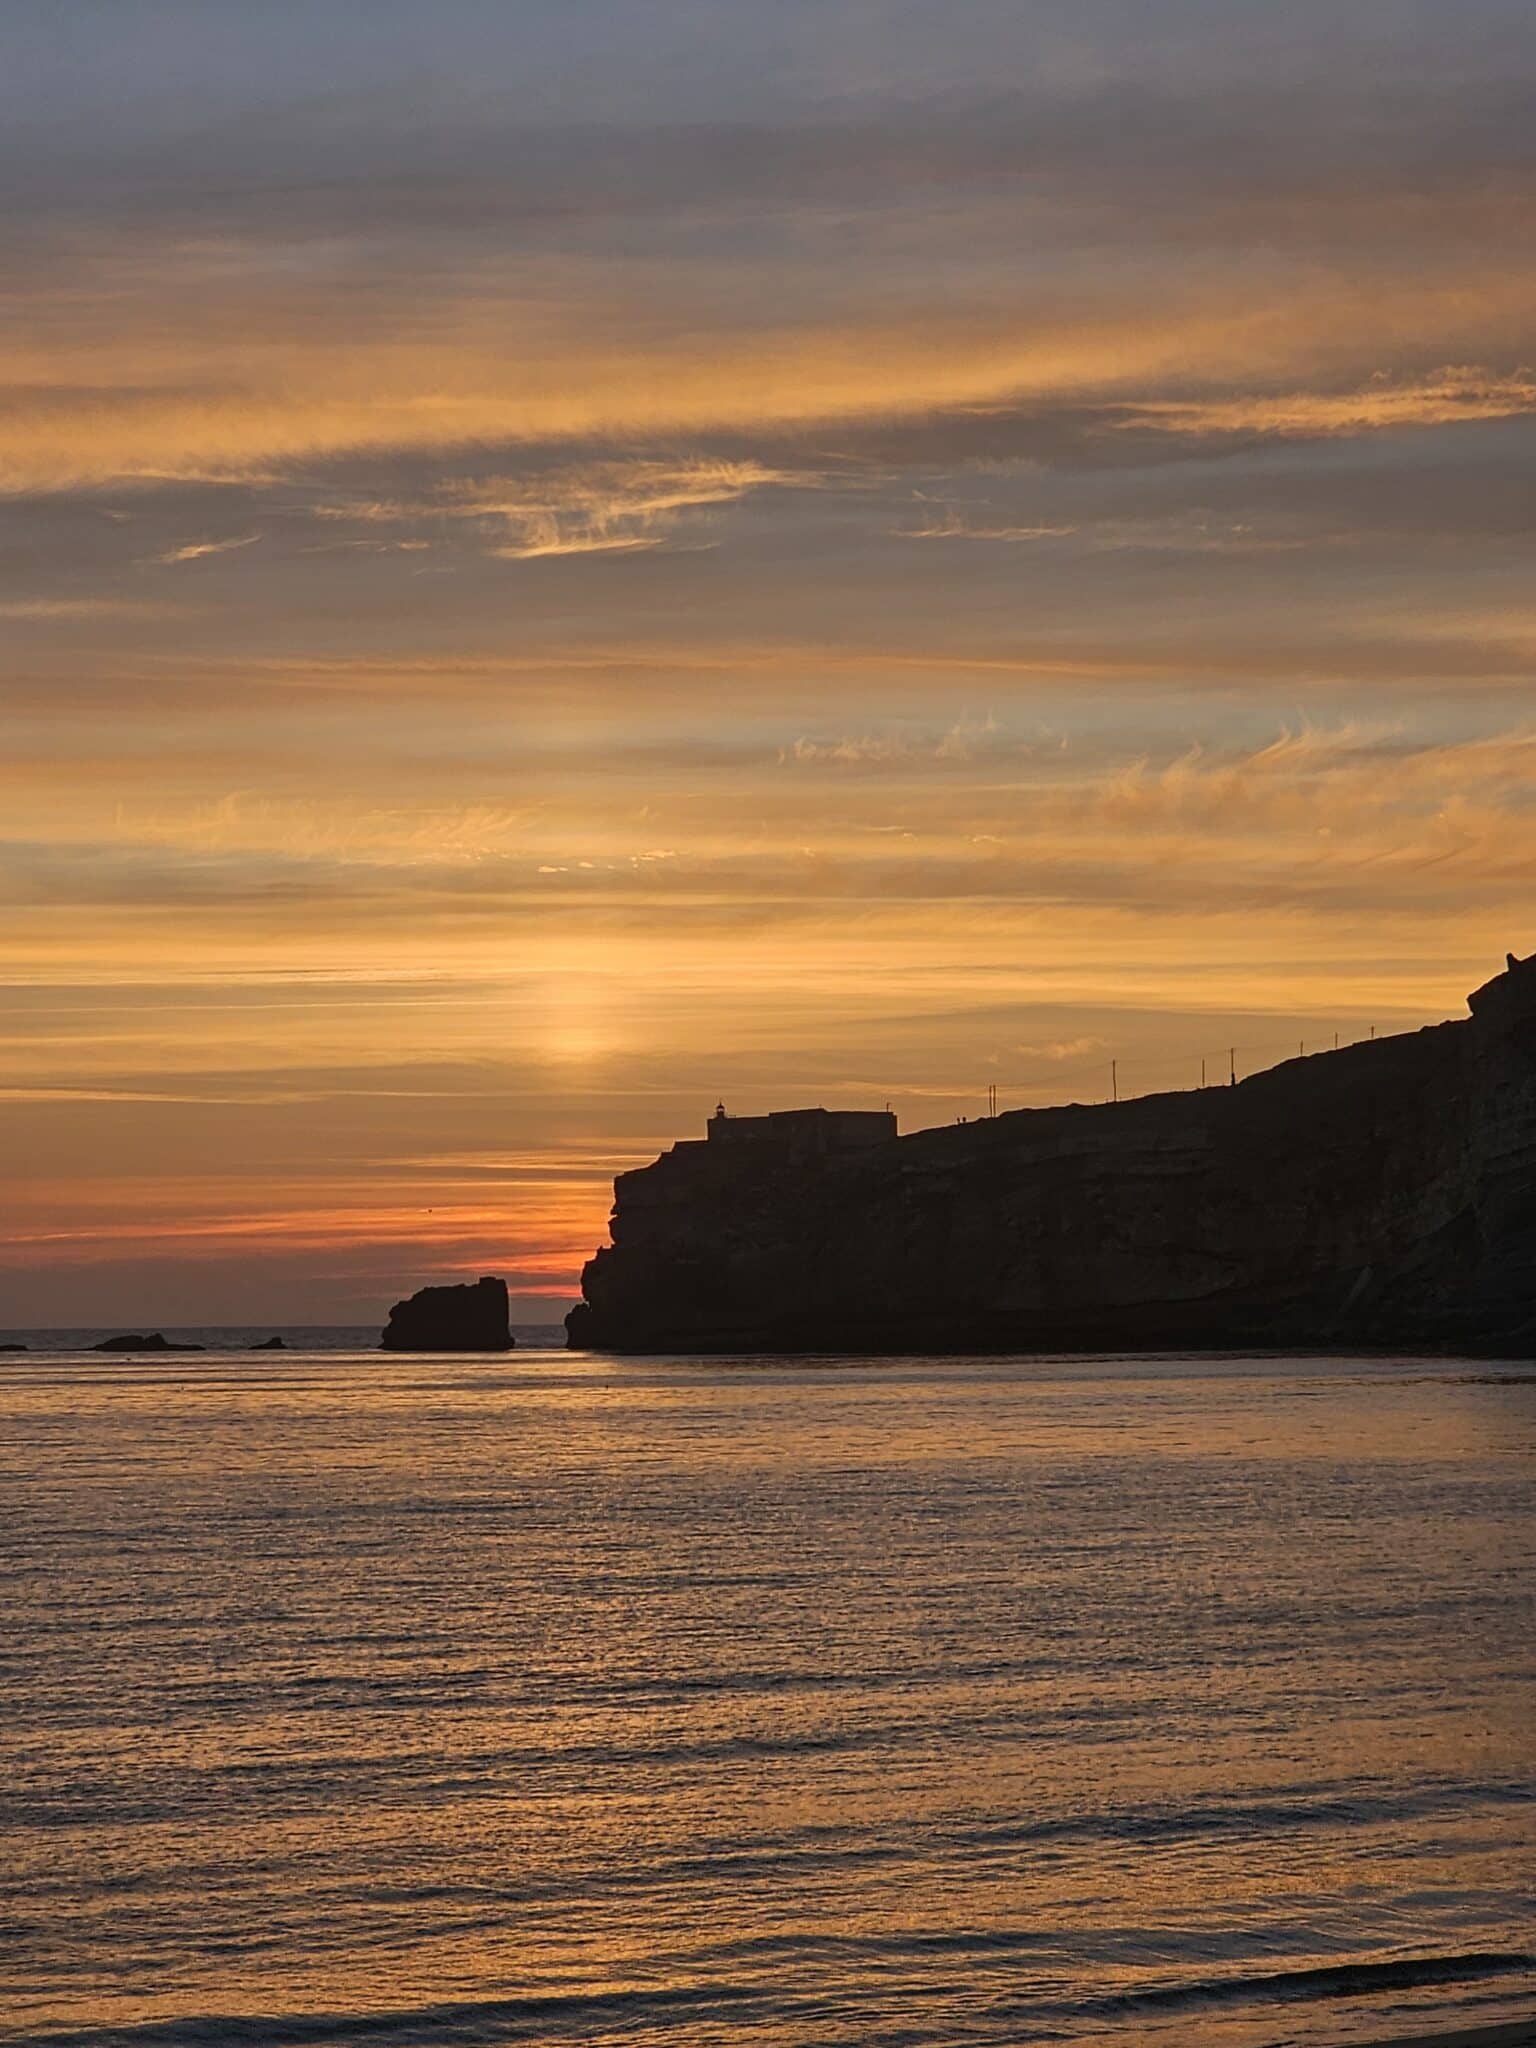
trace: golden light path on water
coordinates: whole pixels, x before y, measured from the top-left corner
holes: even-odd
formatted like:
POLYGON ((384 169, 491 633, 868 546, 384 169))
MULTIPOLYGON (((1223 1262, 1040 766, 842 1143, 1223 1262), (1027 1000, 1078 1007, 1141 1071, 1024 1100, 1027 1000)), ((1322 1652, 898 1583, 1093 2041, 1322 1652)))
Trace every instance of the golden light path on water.
POLYGON ((639 1364, 532 1351, 494 1362, 302 1351, 133 1362, 54 1353, 7 1361, 0 1392, 9 1537, 0 1565, 11 1665, 0 1750, 10 1986, 1 2033, 39 2048, 506 2042, 1022 2043, 1052 2038, 1207 2048, 1330 2047, 1536 2011, 1523 1901, 1530 1875, 1528 1588, 1532 1374, 1443 1361, 1268 1359, 639 1364))

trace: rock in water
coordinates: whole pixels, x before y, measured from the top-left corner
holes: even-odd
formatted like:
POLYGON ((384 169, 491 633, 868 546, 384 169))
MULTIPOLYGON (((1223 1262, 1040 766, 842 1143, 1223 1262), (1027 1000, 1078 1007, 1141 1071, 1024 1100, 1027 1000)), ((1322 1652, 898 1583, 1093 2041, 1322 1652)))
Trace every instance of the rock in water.
POLYGON ((160 1331, 148 1334, 122 1334, 102 1340, 91 1348, 98 1352, 126 1353, 131 1352, 202 1352, 205 1347, 195 1344, 172 1344, 160 1331))
POLYGON ((515 1347, 509 1324, 508 1292, 504 1280, 484 1276, 477 1283, 423 1288, 391 1309, 380 1348, 397 1351, 504 1351, 515 1347))
POLYGON ((286 1350, 285 1340, 279 1335, 274 1335, 256 1344, 251 1348, 262 1351, 286 1350))

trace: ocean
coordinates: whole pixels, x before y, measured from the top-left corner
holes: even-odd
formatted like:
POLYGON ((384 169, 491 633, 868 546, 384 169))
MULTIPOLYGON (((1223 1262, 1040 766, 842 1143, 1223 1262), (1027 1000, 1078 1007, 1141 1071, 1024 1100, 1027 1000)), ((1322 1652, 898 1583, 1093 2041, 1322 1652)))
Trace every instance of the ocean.
POLYGON ((83 2048, 494 2043, 987 2044, 1077 2041, 1238 2048, 1350 2043, 1534 2012, 1532 1560, 1536 1367, 1406 1359, 614 1360, 530 1347, 503 1358, 381 1357, 369 1333, 288 1333, 290 1352, 119 1358, 56 1348, 0 1358, 2 2040, 83 2048))

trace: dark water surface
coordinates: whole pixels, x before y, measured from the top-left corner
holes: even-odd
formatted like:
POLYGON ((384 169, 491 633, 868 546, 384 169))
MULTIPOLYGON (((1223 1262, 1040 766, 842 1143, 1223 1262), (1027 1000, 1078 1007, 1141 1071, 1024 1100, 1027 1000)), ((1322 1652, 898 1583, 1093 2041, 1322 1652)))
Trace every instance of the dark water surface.
POLYGON ((1536 2009, 1530 1910, 1536 1698, 1530 1650, 1535 1371, 1449 1362, 1288 1360, 621 1363, 541 1351, 476 1362, 335 1352, 149 1359, 31 1355, 0 1361, 4 1997, 0 2039, 73 2044, 639 2042, 775 2044, 1338 2043, 1536 2009))

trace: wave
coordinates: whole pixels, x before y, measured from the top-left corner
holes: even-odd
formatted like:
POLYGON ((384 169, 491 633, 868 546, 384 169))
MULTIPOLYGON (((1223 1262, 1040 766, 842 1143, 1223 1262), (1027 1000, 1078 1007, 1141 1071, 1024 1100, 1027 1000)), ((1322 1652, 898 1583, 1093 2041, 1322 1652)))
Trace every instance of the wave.
POLYGON ((262 2014, 204 2014, 142 2024, 38 2034, 38 2048, 215 2048, 308 2048, 331 2042, 390 2043, 404 2037, 414 2044, 517 2041, 604 2022, 633 2026, 646 2020, 768 2002, 773 1994, 756 1986, 703 1984, 600 1992, 538 1994, 486 2000, 468 2000, 358 2013, 262 2014))
MULTIPOLYGON (((735 2025, 769 2016, 777 2030, 791 2017, 837 2025, 836 1999, 790 2000, 764 1986, 714 1981, 693 1985, 468 2000, 366 2012, 328 2012, 290 2015, 210 2013, 136 2025, 40 2033, 37 2048, 238 2048, 322 2048, 325 2043, 391 2044, 405 2038, 418 2048, 441 2042, 494 2044, 562 2036, 602 2024, 634 2031, 648 2023, 717 2015, 735 2025)), ((1246 1976, 1215 1977, 1075 2002, 1014 2005, 1014 2018, 1077 2023, 1224 2005, 1307 2002, 1473 1982, 1530 1971, 1536 1959, 1523 1952, 1477 1951, 1368 1962, 1358 1961, 1246 1976)))
POLYGON ((1536 1955, 1513 1951, 1476 1951, 1374 1962, 1358 1961, 1306 1967, 1257 1975, 1216 1977, 1086 2000, 1071 2008, 1076 2015, 1101 2017, 1239 2003, 1272 2003, 1355 1997, 1448 1984, 1469 1983, 1536 1969, 1536 1955))

